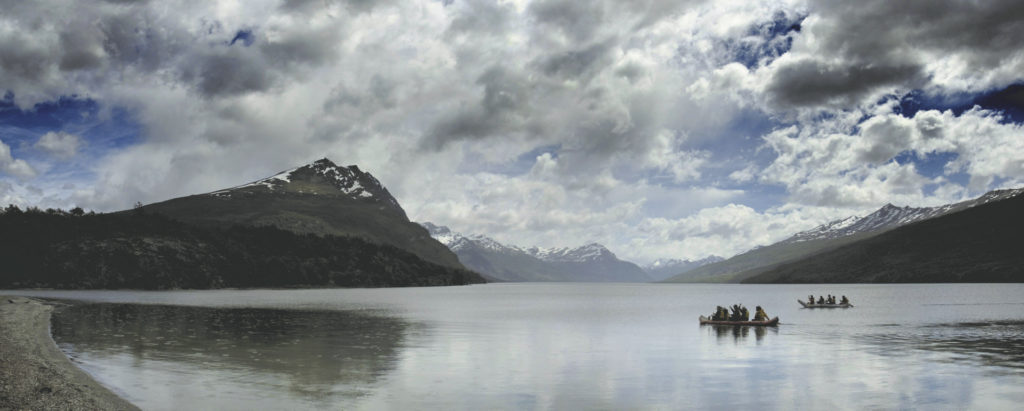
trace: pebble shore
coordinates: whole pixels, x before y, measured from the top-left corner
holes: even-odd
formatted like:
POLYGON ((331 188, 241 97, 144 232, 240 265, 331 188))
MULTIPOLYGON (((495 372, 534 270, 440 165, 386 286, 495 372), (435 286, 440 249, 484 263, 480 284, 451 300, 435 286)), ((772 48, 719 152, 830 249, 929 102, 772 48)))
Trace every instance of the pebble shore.
POLYGON ((60 350, 52 339, 49 330, 51 313, 54 306, 40 299, 11 296, 0 296, 0 410, 137 410, 138 408, 101 385, 72 363, 60 350))

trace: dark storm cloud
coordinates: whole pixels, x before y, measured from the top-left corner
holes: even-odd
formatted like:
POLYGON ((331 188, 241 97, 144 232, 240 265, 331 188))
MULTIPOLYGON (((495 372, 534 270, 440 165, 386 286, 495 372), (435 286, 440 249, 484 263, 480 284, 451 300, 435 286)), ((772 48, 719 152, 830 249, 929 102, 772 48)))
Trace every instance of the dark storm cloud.
POLYGON ((119 64, 128 65, 145 72, 151 72, 162 68, 169 62, 182 53, 196 40, 183 29, 173 25, 163 24, 144 10, 127 10, 122 12, 103 16, 97 24, 99 29, 103 34, 103 46, 108 56, 119 64))
POLYGON ((547 56, 543 56, 543 60, 539 62, 540 69, 545 75, 567 79, 580 78, 585 80, 593 75, 597 71, 611 63, 610 52, 616 43, 612 39, 579 49, 547 56))
POLYGON ((833 105, 844 106, 855 104, 876 88, 886 86, 904 86, 913 87, 924 82, 923 67, 915 64, 880 66, 861 64, 834 66, 814 60, 807 59, 781 66, 773 73, 766 92, 773 103, 784 106, 826 106, 833 105))
MULTIPOLYGON (((205 98, 234 96, 265 91, 304 72, 310 67, 326 64, 337 57, 338 35, 346 25, 345 18, 335 17, 328 25, 298 24, 276 30, 271 38, 261 37, 258 26, 226 27, 218 20, 199 17, 199 27, 192 18, 164 12, 135 2, 123 2, 128 6, 113 6, 90 2, 75 5, 80 8, 66 16, 56 14, 49 16, 42 12, 46 5, 15 2, 3 6, 0 29, 0 83, 18 99, 28 98, 26 104, 55 97, 54 90, 65 89, 72 80, 80 90, 104 87, 105 82, 115 78, 123 80, 128 76, 146 76, 155 74, 170 82, 181 82, 205 98), (65 72, 82 73, 72 79, 65 72)), ((346 7, 362 10, 377 7, 372 2, 346 2, 346 7)))
POLYGON ((263 64, 261 59, 251 53, 230 52, 222 54, 210 54, 199 57, 194 62, 195 66, 182 69, 182 79, 187 82, 195 84, 198 91, 205 97, 233 96, 253 92, 266 91, 273 83, 273 77, 263 64))
POLYGON ((95 69, 101 66, 105 57, 100 37, 101 33, 93 27, 90 27, 76 32, 66 31, 62 32, 59 36, 62 54, 59 65, 60 69, 66 71, 95 69))
MULTIPOLYGON (((964 0, 865 1, 857 2, 828 0, 812 4, 811 14, 816 17, 810 33, 803 29, 800 35, 814 35, 813 50, 803 50, 813 61, 799 60, 782 62, 766 87, 773 102, 789 106, 804 107, 834 103, 855 104, 879 91, 894 88, 906 90, 926 85, 921 79, 931 74, 926 69, 933 61, 956 55, 965 68, 946 68, 962 76, 982 77, 990 71, 1010 65, 1022 66, 1024 35, 1024 3, 1013 0, 978 1, 964 0)), ((979 87, 1002 87, 1017 79, 998 78, 979 87)))
POLYGON ((1020 44, 1024 43, 1024 3, 1014 0, 975 1, 971 0, 920 0, 895 2, 882 0, 855 2, 831 0, 817 6, 824 17, 833 25, 823 43, 823 50, 837 50, 847 56, 864 59, 891 53, 921 47, 938 51, 965 53, 971 57, 968 61, 982 60, 981 64, 988 65, 1020 55, 1020 44))
POLYGON ((476 84, 483 87, 483 94, 478 104, 465 107, 443 119, 433 126, 424 141, 424 145, 433 148, 439 148, 453 141, 475 138, 491 137, 500 132, 507 129, 523 116, 528 107, 527 83, 525 79, 499 66, 490 68, 477 78, 476 84))
POLYGON ((12 82, 20 80, 25 81, 40 81, 49 71, 54 61, 50 51, 39 44, 20 35, 0 36, 0 79, 12 82))

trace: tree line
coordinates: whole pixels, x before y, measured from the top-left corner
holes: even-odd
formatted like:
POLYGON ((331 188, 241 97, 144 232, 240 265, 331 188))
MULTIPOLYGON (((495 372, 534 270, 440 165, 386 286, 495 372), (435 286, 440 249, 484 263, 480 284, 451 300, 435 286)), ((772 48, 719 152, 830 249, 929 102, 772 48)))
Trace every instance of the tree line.
POLYGON ((280 287, 377 287, 455 285, 484 282, 475 272, 430 263, 405 250, 352 237, 295 233, 277 228, 235 225, 227 227, 205 227, 183 223, 160 214, 148 213, 140 209, 110 214, 87 212, 77 207, 69 211, 32 208, 24 210, 12 205, 0 211, 0 288, 136 289, 186 289, 280 287))

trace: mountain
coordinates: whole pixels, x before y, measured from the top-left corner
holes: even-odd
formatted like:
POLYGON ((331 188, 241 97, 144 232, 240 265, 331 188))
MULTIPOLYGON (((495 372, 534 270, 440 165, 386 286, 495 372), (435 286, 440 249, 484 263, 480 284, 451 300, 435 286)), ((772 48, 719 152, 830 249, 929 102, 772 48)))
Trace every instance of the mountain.
POLYGON ((798 233, 783 242, 787 243, 840 238, 860 233, 871 232, 888 229, 939 216, 995 201, 999 201, 1016 196, 1022 193, 1024 189, 996 190, 974 199, 952 204, 936 207, 925 207, 919 208, 894 206, 890 203, 871 214, 862 218, 854 216, 834 221, 807 231, 798 233))
POLYGON ((834 221, 794 235, 787 239, 768 246, 759 247, 717 263, 711 264, 668 278, 665 282, 739 282, 766 272, 784 263, 798 260, 802 258, 878 235, 901 226, 968 209, 974 207, 1015 197, 1024 193, 1024 189, 992 191, 978 198, 957 203, 932 208, 897 207, 889 204, 864 217, 850 217, 834 221))
POLYGON ((743 281, 754 283, 810 283, 919 282, 1024 282, 1024 255, 1021 251, 1024 237, 1024 199, 1019 190, 1001 192, 970 207, 904 225, 881 234, 795 261, 785 263, 743 281))
POLYGON ((456 285, 484 282, 480 275, 467 270, 430 263, 409 252, 392 246, 373 243, 354 237, 303 235, 272 227, 194 225, 137 209, 131 212, 83 215, 79 210, 67 213, 56 210, 22 210, 12 206, 0 211, 0 288, 125 289, 204 289, 234 287, 366 287, 456 285))
POLYGON ((429 262, 460 269, 465 268, 447 247, 432 238, 424 228, 410 221, 397 201, 376 178, 354 165, 346 167, 339 166, 325 158, 251 183, 209 193, 178 198, 143 206, 141 211, 164 215, 191 224, 207 226, 270 226, 301 234, 350 236, 374 243, 393 246, 410 252, 429 262))
POLYGON ((650 264, 643 266, 644 271, 655 281, 661 281, 673 276, 693 270, 702 266, 723 261, 724 258, 717 256, 710 256, 696 261, 673 259, 659 259, 650 264))
POLYGON ((574 248, 521 248, 516 246, 503 244, 491 238, 481 235, 463 235, 452 231, 447 227, 426 222, 422 224, 433 237, 450 248, 465 266, 482 274, 487 278, 499 281, 526 282, 543 281, 580 282, 647 282, 651 280, 641 268, 632 263, 618 259, 614 254, 602 245, 594 243, 574 248))

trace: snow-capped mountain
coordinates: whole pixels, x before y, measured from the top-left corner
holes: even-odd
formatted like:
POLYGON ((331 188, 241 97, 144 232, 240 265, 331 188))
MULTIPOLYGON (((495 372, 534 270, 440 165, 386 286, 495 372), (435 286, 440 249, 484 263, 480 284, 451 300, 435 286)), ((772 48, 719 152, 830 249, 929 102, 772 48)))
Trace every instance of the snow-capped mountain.
POLYGON ((343 196, 355 200, 379 203, 391 210, 404 212, 398 202, 374 176, 361 170, 355 165, 339 166, 325 158, 306 165, 282 171, 272 176, 246 184, 209 193, 208 195, 216 197, 227 197, 251 195, 255 193, 290 194, 329 196, 343 196))
POLYGON ((862 218, 853 216, 831 222, 797 234, 782 242, 789 243, 838 238, 863 233, 892 228, 966 209, 979 205, 1014 197, 1024 192, 1024 188, 992 191, 978 198, 957 203, 934 207, 899 207, 889 204, 862 218))
POLYGON ((422 227, 410 221, 400 205, 378 179, 354 166, 339 166, 325 158, 249 183, 209 193, 178 198, 144 206, 145 211, 164 214, 184 222, 207 225, 224 225, 271 226, 303 234, 330 235, 357 237, 374 243, 390 245, 414 254, 427 261, 454 268, 465 268, 448 248, 432 238, 422 227))
POLYGON ((467 236, 451 231, 447 226, 438 226, 428 222, 420 223, 420 225, 427 229, 431 236, 446 246, 453 251, 457 251, 466 248, 477 247, 496 252, 505 253, 524 253, 524 250, 514 246, 505 245, 489 237, 481 235, 473 235, 467 236))
POLYGON ((656 259, 653 263, 643 266, 644 271, 656 281, 663 280, 672 276, 687 272, 708 264, 719 262, 725 259, 718 256, 710 256, 705 258, 696 260, 664 259, 656 259))
POLYGON ((541 248, 535 247, 525 248, 501 243, 489 237, 477 234, 465 235, 452 231, 447 227, 426 222, 420 223, 437 240, 453 251, 464 265, 493 279, 501 281, 568 281, 591 282, 645 282, 651 279, 635 264, 619 259, 604 246, 594 243, 574 248, 541 248))
POLYGON ((899 207, 889 204, 864 217, 850 217, 834 221, 804 232, 800 232, 785 240, 763 247, 758 247, 720 262, 706 265, 685 273, 664 280, 670 282, 715 281, 736 282, 760 275, 782 264, 796 261, 814 254, 840 247, 885 233, 897 228, 942 217, 979 206, 1012 199, 1024 195, 1024 188, 991 191, 975 199, 936 207, 899 207))
POLYGON ((574 262, 609 261, 618 261, 617 257, 603 245, 596 243, 591 243, 579 247, 573 248, 564 247, 560 248, 544 248, 532 247, 526 250, 527 253, 543 261, 552 262, 574 262))
POLYGON ((946 208, 960 211, 950 212, 865 236, 851 236, 829 241, 854 240, 773 266, 747 276, 736 278, 742 283, 937 283, 954 282, 981 283, 1024 283, 1024 255, 1020 251, 1024 236, 1024 195, 1015 195, 1011 190, 991 193, 971 202, 953 204, 946 208))

